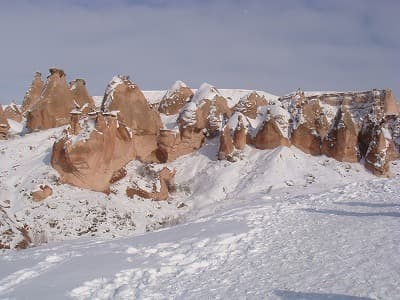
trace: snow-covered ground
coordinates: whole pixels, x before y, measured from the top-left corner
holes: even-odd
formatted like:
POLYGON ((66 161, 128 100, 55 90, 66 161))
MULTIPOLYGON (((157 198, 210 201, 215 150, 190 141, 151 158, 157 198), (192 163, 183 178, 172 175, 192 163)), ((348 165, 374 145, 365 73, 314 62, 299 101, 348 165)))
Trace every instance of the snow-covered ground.
POLYGON ((239 201, 228 208, 184 224, 134 237, 109 240, 91 238, 50 244, 18 252, 9 252, 0 257, 0 297, 7 299, 60 299, 64 298, 85 299, 347 299, 397 299, 400 294, 400 230, 400 214, 399 177, 388 180, 375 179, 345 185, 317 193, 298 196, 275 195, 259 192, 244 202, 239 201))

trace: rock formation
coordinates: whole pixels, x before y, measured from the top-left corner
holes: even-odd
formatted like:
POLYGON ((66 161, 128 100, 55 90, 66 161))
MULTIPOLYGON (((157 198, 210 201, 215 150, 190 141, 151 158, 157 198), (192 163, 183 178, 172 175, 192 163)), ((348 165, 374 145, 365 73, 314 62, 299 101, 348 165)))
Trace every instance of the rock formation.
POLYGON ((313 100, 309 102, 300 104, 294 116, 296 125, 291 134, 291 143, 304 152, 313 155, 321 155, 321 149, 322 141, 325 137, 329 128, 329 124, 319 104, 319 101, 313 100))
POLYGON ((8 139, 8 132, 10 127, 6 116, 3 110, 2 105, 0 105, 0 140, 4 140, 8 139))
POLYGON ((0 206, 0 249, 24 249, 28 247, 31 243, 31 239, 29 235, 27 226, 20 225, 10 218, 4 209, 0 206))
POLYGON ((27 112, 27 128, 32 131, 52 128, 61 126, 69 123, 70 116, 69 112, 75 107, 73 96, 65 79, 65 74, 63 70, 52 68, 48 77, 43 91, 38 101, 31 106, 27 112))
POLYGON ((136 158, 136 152, 134 139, 131 130, 118 121, 116 114, 98 112, 97 114, 89 116, 79 121, 79 127, 75 124, 76 120, 73 115, 71 118, 71 125, 64 132, 61 138, 55 142, 53 149, 51 163, 60 175, 61 182, 96 191, 104 192, 108 192, 110 183, 115 173, 123 167, 130 161, 136 158), (80 130, 79 134, 76 130, 80 130))
POLYGON ((18 106, 13 102, 11 103, 5 107, 4 112, 5 115, 7 119, 10 119, 16 122, 20 123, 22 120, 22 113, 18 106))
POLYGON ((154 179, 158 182, 154 182, 151 190, 147 190, 138 186, 132 187, 128 187, 126 191, 127 196, 131 198, 135 195, 139 196, 143 198, 151 199, 159 201, 162 200, 167 200, 169 196, 169 192, 174 186, 174 178, 177 170, 171 170, 165 167, 155 175, 153 175, 154 179))
POLYGON ((233 141, 231 135, 231 131, 229 125, 225 125, 222 133, 220 136, 220 145, 218 155, 218 159, 232 161, 232 155, 235 149, 234 148, 233 141))
POLYGON ((191 98, 193 94, 192 90, 188 87, 181 81, 176 81, 172 87, 166 93, 163 97, 158 107, 158 111, 167 115, 171 115, 178 114, 184 106, 191 98))
POLYGON ((40 185, 36 190, 32 191, 31 195, 34 201, 39 202, 47 198, 52 195, 53 191, 51 187, 47 185, 40 185))
POLYGON ((86 84, 85 80, 81 79, 77 79, 75 80, 70 82, 70 89, 72 93, 73 97, 74 100, 76 104, 82 112, 83 114, 87 114, 88 112, 96 110, 95 109, 95 104, 93 99, 89 94, 86 88, 86 84))
POLYGON ((163 126, 159 113, 150 106, 142 92, 138 86, 130 81, 128 76, 119 75, 114 77, 108 85, 104 96, 101 108, 104 112, 119 111, 118 120, 133 130, 135 137, 135 142, 139 145, 136 150, 138 159, 148 162, 152 162, 157 161, 156 153, 157 149, 157 137, 163 126))
POLYGON ((119 111, 119 120, 123 122, 128 127, 134 130, 136 135, 158 135, 159 129, 164 128, 158 112, 151 108, 145 97, 139 87, 131 81, 129 80, 129 76, 124 76, 120 75, 113 78, 108 85, 104 96, 101 108, 103 112, 112 111, 119 111))
POLYGON ((257 133, 254 140, 254 146, 259 149, 272 149, 281 146, 290 146, 290 142, 285 131, 288 128, 287 117, 283 110, 278 110, 274 107, 268 107, 265 119, 260 129, 257 133), (281 111, 284 114, 280 114, 281 111))
POLYGON ((185 126, 192 126, 198 130, 205 129, 206 134, 211 137, 218 135, 218 134, 222 128, 222 124, 223 120, 231 116, 231 111, 227 104, 226 100, 216 88, 207 83, 203 83, 193 96, 191 100, 184 108, 178 120, 179 123, 186 123, 185 126), (195 117, 195 120, 192 118, 195 117))
POLYGON ((257 113, 258 107, 267 105, 267 101, 264 96, 259 95, 258 93, 254 91, 244 97, 241 98, 235 107, 234 110, 240 112, 244 115, 252 119, 254 119, 257 117, 257 113))
POLYGON ((334 121, 333 125, 327 135, 323 141, 322 149, 322 153, 339 161, 352 162, 356 162, 360 160, 360 153, 358 143, 358 129, 356 125, 353 121, 351 114, 346 106, 342 106, 338 111, 334 121))
POLYGON ((239 114, 237 125, 235 129, 233 139, 233 143, 236 149, 241 150, 242 150, 245 148, 247 141, 247 131, 244 124, 243 117, 240 115, 239 114))
POLYGON ((42 74, 40 72, 36 72, 33 80, 31 85, 25 95, 23 101, 21 108, 21 111, 24 113, 28 110, 34 105, 38 102, 44 88, 44 83, 41 78, 42 74))

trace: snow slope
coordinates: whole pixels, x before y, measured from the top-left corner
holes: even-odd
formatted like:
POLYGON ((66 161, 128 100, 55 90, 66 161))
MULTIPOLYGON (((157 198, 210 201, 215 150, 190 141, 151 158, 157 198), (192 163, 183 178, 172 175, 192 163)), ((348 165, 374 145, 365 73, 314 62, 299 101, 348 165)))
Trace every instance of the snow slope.
POLYGON ((223 211, 203 217, 188 223, 135 237, 109 240, 97 239, 85 239, 42 246, 19 252, 10 252, 0 257, 0 297, 14 299, 36 298, 43 299, 278 299, 396 299, 400 293, 400 259, 398 255, 400 242, 400 202, 398 177, 388 180, 376 179, 350 184, 313 194, 298 196, 277 195, 273 196, 260 192, 244 203, 240 202, 223 211))

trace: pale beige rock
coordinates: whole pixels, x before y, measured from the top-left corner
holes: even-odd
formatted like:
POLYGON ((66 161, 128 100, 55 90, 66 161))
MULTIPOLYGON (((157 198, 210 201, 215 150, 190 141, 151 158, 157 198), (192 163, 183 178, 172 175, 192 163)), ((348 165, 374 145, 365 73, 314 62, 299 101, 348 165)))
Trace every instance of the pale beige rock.
POLYGON ((119 120, 121 121, 127 126, 133 129, 136 135, 158 135, 160 129, 163 128, 159 113, 155 109, 151 108, 145 97, 139 87, 130 81, 128 76, 117 76, 112 79, 107 88, 104 96, 101 108, 104 111, 119 111, 119 120))
POLYGON ((182 83, 178 82, 174 84, 171 90, 167 91, 160 103, 158 109, 159 112, 167 115, 171 115, 178 114, 184 106, 190 99, 194 95, 191 89, 182 83))
POLYGON ((225 125, 222 133, 220 136, 220 142, 218 155, 218 159, 221 160, 232 160, 232 156, 235 149, 234 148, 230 127, 227 125, 225 125))
POLYGON ((335 119, 333 127, 323 141, 322 149, 322 153, 339 161, 350 162, 358 162, 360 159, 360 153, 358 143, 358 135, 359 131, 355 123, 353 122, 352 117, 346 106, 342 106, 338 111, 335 119))
POLYGON ((65 79, 65 74, 63 70, 52 68, 41 96, 37 102, 31 106, 27 112, 27 128, 32 131, 53 128, 68 124, 70 119, 70 111, 75 107, 72 93, 71 92, 65 79))
POLYGON ((73 98, 75 102, 76 103, 83 114, 87 114, 88 112, 96 110, 95 109, 95 104, 93 99, 89 94, 86 87, 86 83, 84 79, 77 79, 75 80, 70 82, 69 86, 73 96, 73 98))
POLYGON ((267 104, 267 102, 265 98, 254 91, 239 100, 239 101, 235 107, 234 110, 240 112, 244 115, 254 120, 257 116, 257 111, 258 107, 263 106, 267 104))
POLYGON ((51 187, 47 185, 40 185, 38 189, 34 191, 32 191, 31 195, 33 200, 37 202, 38 202, 42 201, 52 195, 53 191, 51 187))
POLYGON ((285 146, 290 147, 290 142, 287 137, 283 136, 282 132, 274 118, 268 115, 267 118, 264 122, 262 127, 257 133, 254 140, 254 146, 259 149, 273 149, 280 146, 285 146))
POLYGON ((4 140, 8 139, 8 132, 10 127, 6 116, 3 110, 2 105, 0 105, 0 140, 4 140))
POLYGON ((304 152, 313 155, 320 155, 321 151, 322 139, 324 139, 326 135, 329 128, 329 124, 320 106, 318 101, 310 101, 310 102, 299 104, 300 108, 304 121, 294 129, 291 135, 291 143, 298 148, 304 152))
POLYGON ((130 161, 136 158, 136 152, 134 139, 129 129, 117 121, 117 115, 105 114, 98 113, 94 121, 88 117, 81 121, 81 131, 78 137, 72 135, 71 126, 64 132, 63 137, 54 144, 51 161, 52 165, 59 173, 61 182, 96 191, 105 192, 109 192, 109 186, 116 171, 121 169, 130 161), (89 122, 94 122, 94 125, 88 125, 89 122))
POLYGON ((233 141, 233 143, 236 149, 241 150, 243 150, 245 147, 248 141, 246 129, 243 122, 242 116, 239 115, 238 117, 238 121, 237 126, 234 132, 233 141))
POLYGON ((38 102, 44 88, 44 83, 41 78, 42 74, 40 72, 36 72, 33 80, 31 85, 25 95, 23 101, 21 108, 21 111, 24 113, 32 107, 37 102, 38 102))
POLYGON ((167 200, 169 197, 169 192, 174 185, 174 178, 177 170, 171 170, 165 167, 158 173, 158 179, 160 184, 160 188, 158 191, 155 185, 152 191, 147 191, 138 187, 128 187, 126 191, 127 196, 131 198, 135 195, 144 198, 151 199, 159 201, 163 200, 167 200))
POLYGON ((9 119, 14 120, 14 121, 19 123, 22 122, 22 113, 21 111, 15 103, 11 103, 5 107, 4 112, 5 115, 7 119, 9 119))
POLYGON ((202 146, 205 137, 202 131, 192 127, 180 128, 180 132, 169 130, 161 130, 159 134, 157 144, 158 144, 157 155, 158 160, 163 163, 172 161, 183 155, 191 153, 202 146))

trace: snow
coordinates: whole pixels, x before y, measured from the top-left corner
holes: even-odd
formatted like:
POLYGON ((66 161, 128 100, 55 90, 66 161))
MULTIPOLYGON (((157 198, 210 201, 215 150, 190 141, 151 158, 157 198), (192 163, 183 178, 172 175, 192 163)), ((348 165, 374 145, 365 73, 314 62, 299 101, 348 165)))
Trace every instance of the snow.
POLYGON ((17 252, 9 252, 0 257, 0 296, 5 298, 76 299, 291 299, 396 299, 400 292, 399 281, 400 261, 397 254, 400 241, 400 233, 397 229, 400 224, 400 198, 398 194, 398 178, 388 180, 376 179, 344 185, 317 193, 300 196, 254 194, 250 201, 236 203, 230 207, 183 224, 138 236, 111 240, 97 239, 85 239, 48 245, 17 252))
MULTIPOLYGON (((12 134, 9 141, 0 141, 0 223, 6 223, 0 230, 13 229, 28 224, 36 247, 21 251, 6 251, 0 254, 0 299, 222 299, 396 299, 400 293, 400 260, 398 255, 400 242, 400 197, 399 193, 400 165, 398 161, 391 163, 392 178, 378 179, 358 163, 341 163, 325 156, 310 156, 293 147, 280 147, 273 150, 259 150, 246 146, 241 156, 235 163, 217 160, 219 138, 209 139, 200 150, 171 162, 154 166, 149 172, 144 164, 134 160, 126 166, 127 176, 111 186, 110 196, 58 183, 58 174, 50 165, 52 145, 66 127, 19 135, 23 130, 22 124, 10 122, 12 134), (135 196, 132 200, 125 195, 126 188, 135 185, 147 190, 159 189, 159 182, 149 175, 165 166, 176 170, 175 190, 168 201, 153 201, 135 196), (29 194, 41 184, 52 186, 53 194, 42 202, 33 202, 29 194)), ((275 96, 265 93, 270 105, 259 107, 257 119, 253 120, 236 111, 227 123, 232 129, 236 128, 238 116, 242 115, 245 126, 252 130, 261 124, 268 109, 283 130, 289 116, 275 96)), ((207 84, 198 89, 197 95, 219 93, 233 105, 250 90, 215 90, 207 84)), ((161 114, 165 129, 175 129, 178 115, 168 116, 161 114)), ((89 120, 74 141, 84 140, 95 128, 89 120)), ((197 103, 189 102, 182 117, 192 122, 197 103)), ((143 92, 156 103, 165 95, 165 91, 143 92)), ((391 132, 383 127, 383 133, 387 139, 391 132)))

